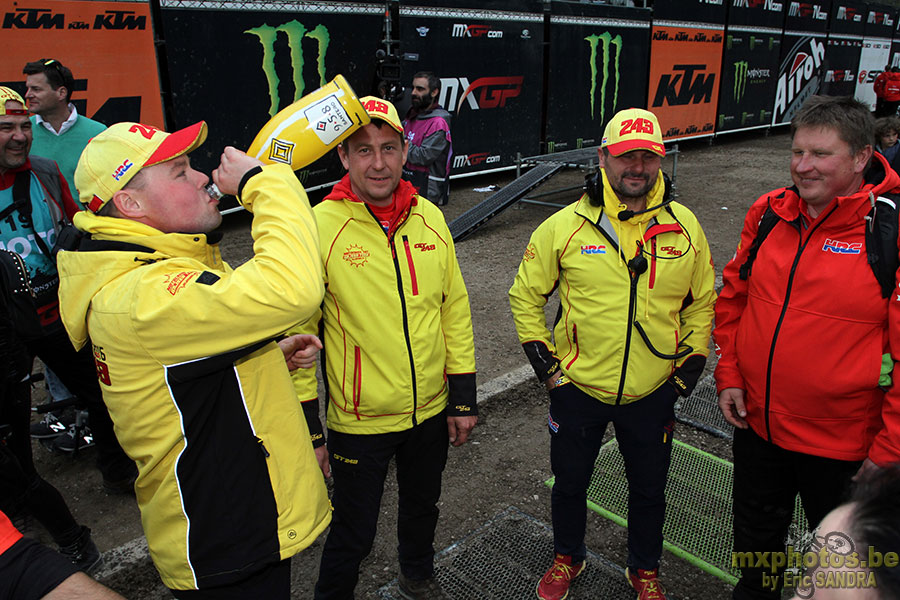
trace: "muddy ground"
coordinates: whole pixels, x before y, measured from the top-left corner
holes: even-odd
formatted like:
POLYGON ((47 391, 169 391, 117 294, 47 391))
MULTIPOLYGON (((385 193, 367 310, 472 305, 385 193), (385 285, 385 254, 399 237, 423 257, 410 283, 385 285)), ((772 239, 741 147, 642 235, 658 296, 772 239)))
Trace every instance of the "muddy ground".
MULTIPOLYGON (((445 476, 436 546, 439 550, 461 539, 510 504, 544 522, 550 523, 549 490, 543 483, 550 475, 548 436, 545 423, 547 396, 532 376, 517 385, 511 385, 482 405, 480 421, 469 444, 451 451, 445 476)), ((751 132, 708 141, 682 143, 677 160, 676 189, 681 201, 696 213, 708 237, 718 275, 734 250, 746 209, 761 193, 789 182, 789 138, 784 128, 774 133, 751 132)), ((527 364, 515 333, 506 297, 524 248, 533 229, 557 208, 520 204, 496 216, 456 247, 472 306, 479 385, 527 364)), ((142 538, 137 507, 132 497, 108 496, 102 492, 91 449, 77 459, 53 455, 35 443, 35 457, 42 474, 62 491, 78 520, 90 526, 101 550, 110 550, 142 538)), ((361 599, 397 576, 395 535, 396 487, 387 485, 376 547, 363 568, 357 595, 361 599)), ((682 599, 720 599, 729 594, 727 585, 666 551, 661 569, 669 590, 682 599)), ((120 570, 118 555, 112 556, 98 578, 132 599, 169 598, 147 558, 120 570)), ((450 205, 444 209, 448 223, 489 195, 472 189, 492 185, 501 187, 513 179, 512 171, 454 181, 450 205)), ((623 565, 626 557, 624 530, 591 512, 588 521, 588 547, 623 565)), ((252 249, 246 213, 226 216, 223 255, 234 267, 247 259, 252 249)), ((322 542, 322 538, 294 560, 294 598, 311 598, 322 542)), ((680 424, 675 437, 727 459, 731 459, 728 443, 680 424)), ((532 195, 582 183, 584 174, 572 168, 553 177, 532 195)), ((540 198, 545 202, 570 203, 580 192, 567 191, 540 198)), ((674 163, 670 155, 662 165, 672 175, 674 163)), ((46 536, 36 524, 30 534, 46 540, 46 536)), ((43 391, 35 390, 35 403, 43 401, 43 391)))

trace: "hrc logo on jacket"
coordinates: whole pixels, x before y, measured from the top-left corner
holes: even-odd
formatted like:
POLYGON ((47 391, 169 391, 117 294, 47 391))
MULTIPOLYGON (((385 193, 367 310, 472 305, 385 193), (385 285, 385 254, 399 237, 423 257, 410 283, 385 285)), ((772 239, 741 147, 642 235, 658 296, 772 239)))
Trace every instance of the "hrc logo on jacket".
POLYGON ((851 244, 846 242, 826 238, 822 248, 822 252, 832 252, 838 254, 861 254, 862 243, 855 243, 851 244))
POLYGON ((606 254, 606 245, 581 245, 581 254, 606 254))

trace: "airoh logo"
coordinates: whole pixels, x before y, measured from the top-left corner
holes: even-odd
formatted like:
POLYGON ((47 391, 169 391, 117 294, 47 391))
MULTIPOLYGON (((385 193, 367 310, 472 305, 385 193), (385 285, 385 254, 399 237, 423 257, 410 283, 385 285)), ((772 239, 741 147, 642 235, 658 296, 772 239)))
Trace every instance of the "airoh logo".
POLYGON ((812 37, 809 42, 809 52, 799 51, 795 54, 793 62, 788 71, 780 76, 776 87, 775 114, 780 116, 784 114, 788 106, 800 92, 808 81, 812 80, 823 61, 825 56, 825 47, 823 43, 812 37))
POLYGON ((451 37, 468 38, 488 38, 499 39, 503 37, 503 31, 492 29, 489 25, 479 24, 470 25, 457 23, 453 25, 451 32, 451 37))
POLYGON ((453 167, 454 169, 477 166, 483 164, 491 164, 500 162, 500 155, 493 155, 486 152, 478 153, 460 155, 453 156, 453 167))

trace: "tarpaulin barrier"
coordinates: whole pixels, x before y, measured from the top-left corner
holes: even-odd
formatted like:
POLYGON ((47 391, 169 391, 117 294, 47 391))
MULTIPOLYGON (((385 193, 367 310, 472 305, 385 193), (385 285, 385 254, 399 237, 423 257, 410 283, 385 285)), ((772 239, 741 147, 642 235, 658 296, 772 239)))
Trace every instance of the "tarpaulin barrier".
POLYGON ((722 65, 722 82, 720 86, 716 132, 720 133, 770 126, 772 119, 772 107, 778 72, 784 14, 784 4, 767 2, 753 5, 734 0, 729 7, 722 65))
POLYGON ((646 107, 648 72, 649 68, 650 10, 615 10, 615 7, 555 2, 551 5, 546 152, 565 151, 599 144, 606 124, 618 110, 631 107, 646 107))
POLYGON ((788 2, 781 58, 775 90, 772 125, 787 124, 806 99, 820 91, 824 67, 826 36, 831 5, 830 0, 817 0, 805 2, 788 2))
POLYGON ((672 21, 679 20, 689 20, 693 22, 712 24, 725 24, 727 10, 726 1, 731 4, 735 0, 654 0, 653 5, 653 21, 664 20, 672 21))
POLYGON ((658 116, 665 140, 672 140, 713 135, 719 94, 721 59, 725 26, 688 22, 655 21, 652 30, 650 75, 647 107, 658 116))
POLYGON ((522 7, 533 7, 536 12, 508 11, 400 5, 400 28, 403 39, 402 52, 419 56, 417 62, 403 61, 403 84, 409 86, 416 71, 432 71, 441 79, 440 104, 452 114, 451 131, 453 142, 452 174, 457 176, 512 166, 517 152, 536 152, 540 149, 541 126, 541 102, 543 90, 543 16, 537 3, 518 3, 522 7))
POLYGON ((896 10, 878 6, 867 6, 864 28, 864 36, 858 69, 855 92, 855 98, 867 105, 871 110, 875 110, 876 98, 873 85, 876 78, 883 71, 890 60, 891 38, 897 15, 896 10))
MULTIPOLYGON (((191 155, 198 169, 208 172, 217 165, 222 148, 228 144, 245 150, 270 116, 342 73, 359 96, 370 93, 374 76, 374 55, 382 36, 383 10, 372 4, 283 2, 277 3, 230 2, 211 0, 163 0, 161 5, 174 110, 174 127, 181 127, 204 119, 210 125, 208 142, 191 155)), ((343 171, 334 151, 296 174, 304 185, 312 187, 339 179, 343 171)))
POLYGON ((72 70, 75 80, 73 102, 79 113, 107 124, 123 121, 137 121, 159 126, 164 125, 150 10, 147 2, 58 1, 52 2, 37 2, 33 0, 0 0, 2 23, 3 59, 0 63, 0 85, 11 87, 25 95, 25 79, 22 70, 26 63, 43 58, 54 58, 72 70))
POLYGON ((843 0, 834 3, 832 7, 826 51, 824 78, 821 89, 822 94, 834 96, 854 96, 856 89, 856 84, 863 42, 865 8, 864 4, 843 0))

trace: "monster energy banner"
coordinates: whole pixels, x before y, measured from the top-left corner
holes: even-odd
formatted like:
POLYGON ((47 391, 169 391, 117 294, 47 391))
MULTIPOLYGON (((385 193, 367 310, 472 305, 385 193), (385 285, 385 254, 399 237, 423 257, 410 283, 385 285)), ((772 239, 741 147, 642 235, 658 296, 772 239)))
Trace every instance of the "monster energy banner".
MULTIPOLYGON (((606 124, 617 110, 630 107, 644 107, 646 102, 649 55, 649 11, 631 10, 632 15, 646 20, 631 20, 581 15, 550 15, 550 58, 546 148, 548 152, 567 150, 599 144, 606 124)), ((598 14, 603 10, 599 7, 591 7, 593 14, 598 14)))
POLYGON ((863 43, 862 36, 831 34, 828 38, 825 57, 824 77, 821 89, 821 94, 835 96, 854 96, 856 89, 856 82, 863 43))
MULTIPOLYGON (((248 5, 209 1, 190 2, 191 9, 177 7, 186 3, 171 0, 161 5, 175 113, 174 125, 179 128, 204 119, 209 125, 209 141, 191 155, 197 168, 208 173, 216 166, 223 147, 229 144, 245 150, 269 118, 302 96, 313 91, 339 74, 344 75, 359 95, 368 94, 374 77, 374 53, 381 38, 383 11, 371 6, 344 3, 330 11, 327 3, 291 5, 290 11, 240 10, 248 5)), ((339 179, 342 173, 339 161, 331 154, 297 173, 307 188, 339 179)))
POLYGON ((729 28, 726 36, 723 60, 722 81, 719 93, 717 133, 770 126, 772 119, 772 106, 777 82, 778 60, 781 53, 781 31, 768 28, 737 27, 729 28))
POLYGON ((404 52, 418 54, 418 62, 404 62, 403 84, 408 86, 418 70, 433 71, 441 80, 440 104, 452 115, 451 128, 453 151, 451 174, 455 176, 489 170, 514 164, 516 152, 537 153, 540 145, 541 120, 543 16, 536 13, 402 6, 400 24, 404 52))
POLYGON ((825 58, 825 46, 826 40, 824 35, 794 35, 789 32, 785 32, 782 57, 776 83, 772 125, 788 124, 800 107, 810 96, 819 93, 821 85, 823 66, 825 58))

